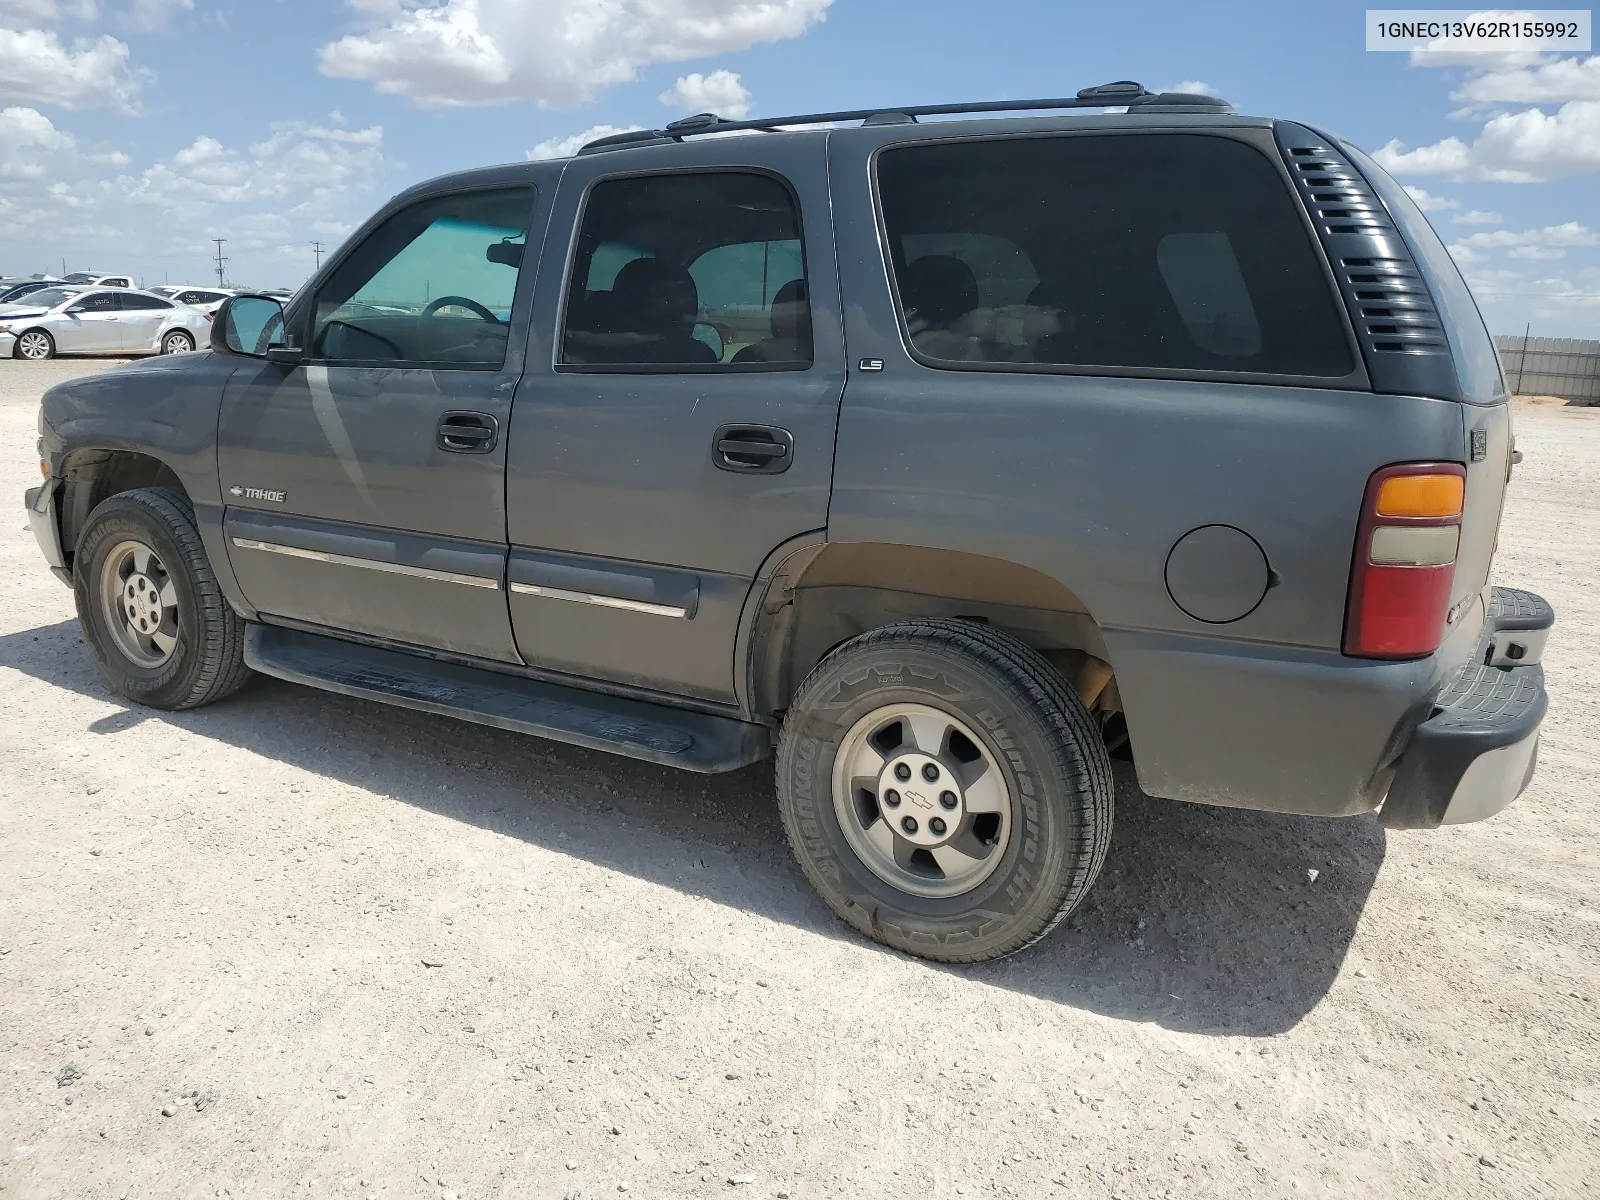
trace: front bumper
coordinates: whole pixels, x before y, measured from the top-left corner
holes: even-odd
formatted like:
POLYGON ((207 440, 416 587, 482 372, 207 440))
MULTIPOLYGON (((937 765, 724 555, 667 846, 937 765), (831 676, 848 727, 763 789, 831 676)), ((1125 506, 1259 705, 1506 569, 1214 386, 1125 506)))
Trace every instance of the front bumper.
POLYGON ((0 333, 0 358, 9 358, 14 357, 16 340, 14 333, 0 333))
POLYGON ((52 573, 65 584, 72 586, 72 575, 66 568, 61 546, 56 511, 57 481, 48 479, 42 486, 28 489, 25 495, 25 504, 31 529, 52 573))
POLYGON ((1397 766, 1395 777, 1379 814, 1381 823, 1390 828, 1430 828, 1485 819, 1503 810, 1523 792, 1535 769, 1540 726, 1548 706, 1539 658, 1555 616, 1547 602, 1530 592, 1493 588, 1477 650, 1456 679, 1441 690, 1430 717, 1417 727, 1397 766))

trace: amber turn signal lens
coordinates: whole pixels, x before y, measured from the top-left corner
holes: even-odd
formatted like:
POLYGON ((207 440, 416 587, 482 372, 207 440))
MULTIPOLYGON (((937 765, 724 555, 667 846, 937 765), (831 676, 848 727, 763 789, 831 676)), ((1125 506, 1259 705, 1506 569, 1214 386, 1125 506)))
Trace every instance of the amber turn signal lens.
POLYGON ((1375 505, 1377 515, 1381 517, 1426 518, 1448 518, 1460 515, 1463 506, 1465 479, 1456 474, 1393 475, 1382 482, 1375 505))
POLYGON ((41 460, 40 464, 41 474, 42 477, 48 479, 49 475, 49 470, 47 462, 41 460))

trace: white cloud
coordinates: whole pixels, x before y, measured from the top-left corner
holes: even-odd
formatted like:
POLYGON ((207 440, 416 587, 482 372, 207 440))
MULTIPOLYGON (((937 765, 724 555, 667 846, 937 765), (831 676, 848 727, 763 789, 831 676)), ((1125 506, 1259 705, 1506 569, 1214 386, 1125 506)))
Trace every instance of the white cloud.
POLYGON ((123 23, 134 32, 145 33, 155 32, 166 28, 171 18, 178 13, 192 11, 194 7, 194 0, 131 0, 122 18, 123 23))
POLYGON ((1476 233, 1451 246, 1451 251, 1461 261, 1481 261, 1483 252, 1501 250, 1508 258, 1535 261, 1559 260, 1565 257, 1569 248, 1600 246, 1600 233, 1576 221, 1522 231, 1499 230, 1476 233))
POLYGON ((522 98, 553 106, 580 104, 612 86, 632 81, 647 65, 692 60, 800 35, 824 17, 832 0, 542 0, 346 0, 365 19, 366 29, 321 47, 320 68, 326 76, 370 81, 380 93, 403 95, 422 108, 494 104, 522 98))
POLYGON ((0 0, 0 26, 12 28, 34 28, 68 18, 83 21, 93 20, 97 14, 95 0, 0 0))
POLYGON ((1195 94, 1214 96, 1219 94, 1217 90, 1205 82, 1196 80, 1184 80, 1167 87, 1158 88, 1157 92, 1169 92, 1195 94))
POLYGON ((36 109, 14 107, 0 110, 0 258, 19 271, 60 270, 63 255, 79 269, 114 263, 158 283, 169 272, 176 282, 206 278, 211 236, 227 237, 232 275, 242 281, 270 287, 298 282, 312 267, 311 239, 323 240, 326 249, 344 237, 381 197, 391 162, 384 153, 382 127, 352 129, 331 118, 325 122, 290 121, 273 125, 255 142, 237 146, 203 134, 156 162, 134 168, 121 150, 91 145, 56 126, 36 109))
POLYGON ((1537 182, 1600 169, 1600 101, 1572 101, 1550 115, 1537 108, 1492 117, 1471 146, 1454 136, 1411 151, 1394 139, 1378 150, 1374 157, 1390 171, 1412 174, 1447 174, 1459 179, 1483 179, 1502 182, 1537 182))
POLYGON ((1600 55, 1585 59, 1564 58, 1508 69, 1481 71, 1473 74, 1450 95, 1452 99, 1475 105, 1511 103, 1556 103, 1574 100, 1600 100, 1600 55))
POLYGON ((130 111, 136 108, 139 91, 150 81, 149 72, 128 67, 129 48, 122 42, 109 36, 75 40, 69 50, 55 32, 38 29, 15 30, 0 28, 0 102, 46 103, 69 109, 106 107, 130 111))
POLYGON ((1459 208, 1459 201, 1432 194, 1419 187, 1407 185, 1404 189, 1423 212, 1427 213, 1447 211, 1459 208))
POLYGON ((1435 144, 1410 150, 1397 139, 1392 139, 1373 153, 1374 159, 1392 173, 1424 174, 1461 173, 1468 168, 1470 156, 1469 148, 1459 138, 1449 137, 1435 144))
POLYGON ((1501 213, 1493 211, 1479 210, 1470 210, 1456 215, 1452 218, 1453 222, 1460 224, 1479 225, 1497 225, 1502 223, 1504 219, 1501 213))
POLYGON ((711 112, 728 119, 739 120, 749 115, 751 94, 743 85, 739 74, 723 69, 719 69, 708 74, 694 73, 679 77, 671 88, 661 93, 658 100, 665 106, 684 109, 692 113, 711 112))
POLYGON ((528 160, 537 160, 568 157, 574 154, 587 143, 611 135, 642 130, 642 126, 615 126, 607 124, 598 124, 579 133, 562 137, 554 137, 541 142, 524 153, 528 160))

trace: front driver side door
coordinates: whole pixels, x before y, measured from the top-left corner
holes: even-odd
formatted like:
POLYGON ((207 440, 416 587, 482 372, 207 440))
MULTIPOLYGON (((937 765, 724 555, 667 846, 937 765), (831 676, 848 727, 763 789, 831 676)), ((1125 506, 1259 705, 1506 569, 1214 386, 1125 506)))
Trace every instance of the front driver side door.
POLYGON ((272 619, 516 663, 504 590, 505 539, 504 462, 511 398, 521 372, 531 294, 522 281, 522 246, 535 215, 536 195, 524 168, 504 184, 414 198, 383 217, 314 283, 315 293, 289 311, 286 324, 307 352, 301 366, 248 361, 231 379, 224 396, 218 450, 228 552, 243 594, 261 614, 272 619))
POLYGON ((115 352, 122 348, 117 297, 112 293, 97 293, 78 298, 64 310, 65 319, 51 327, 58 351, 70 353, 92 353, 115 352))

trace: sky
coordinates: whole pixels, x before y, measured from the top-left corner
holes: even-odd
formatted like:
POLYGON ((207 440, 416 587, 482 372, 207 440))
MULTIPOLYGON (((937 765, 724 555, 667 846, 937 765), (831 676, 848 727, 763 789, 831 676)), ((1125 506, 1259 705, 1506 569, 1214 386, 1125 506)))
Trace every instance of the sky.
POLYGON ((1410 188, 1463 267, 1494 332, 1600 338, 1600 56, 1520 53, 1445 57, 1365 50, 1363 6, 1145 0, 1144 4, 1082 5, 1059 0, 919 0, 915 4, 882 0, 0 0, 0 274, 131 271, 145 283, 215 281, 214 238, 224 238, 228 280, 258 287, 296 286, 312 271, 318 241, 326 254, 389 196, 419 180, 451 170, 566 152, 599 131, 654 126, 695 111, 760 116, 923 103, 1067 95, 1094 83, 1133 78, 1153 89, 1211 90, 1244 112, 1307 121, 1370 150, 1410 188))

